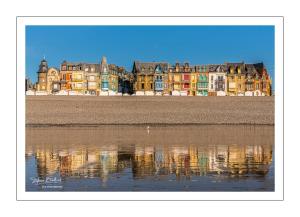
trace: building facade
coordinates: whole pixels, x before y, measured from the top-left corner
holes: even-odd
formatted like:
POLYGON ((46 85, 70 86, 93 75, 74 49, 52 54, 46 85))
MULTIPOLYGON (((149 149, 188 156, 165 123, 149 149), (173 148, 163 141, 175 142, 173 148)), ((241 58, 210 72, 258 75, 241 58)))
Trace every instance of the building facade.
POLYGON ((100 71, 99 64, 89 64, 85 63, 84 66, 84 71, 86 79, 86 93, 92 95, 99 95, 100 91, 100 71))
MULTIPOLYGON (((247 64, 243 62, 219 64, 197 65, 191 65, 186 62, 182 64, 178 63, 171 65, 166 62, 146 62, 134 61, 132 71, 128 72, 122 67, 112 64, 108 64, 106 57, 103 56, 100 63, 85 63, 81 62, 77 63, 64 61, 61 64, 59 69, 52 67, 48 68, 48 64, 45 59, 41 60, 37 74, 38 78, 36 83, 31 89, 39 91, 39 95, 51 94, 66 95, 132 95, 130 94, 151 96, 158 95, 187 96, 272 96, 272 80, 263 63, 247 64)), ((29 90, 27 82, 25 90, 29 90)))
POLYGON ((48 94, 56 93, 56 92, 60 91, 60 74, 58 69, 52 67, 48 69, 47 76, 47 90, 48 94))
POLYGON ((47 91, 47 80, 48 66, 47 61, 44 59, 40 62, 39 69, 37 73, 38 75, 38 79, 36 87, 37 87, 37 91, 47 91))
POLYGON ((109 91, 112 93, 117 93, 118 91, 118 70, 119 70, 117 66, 114 64, 110 64, 109 67, 109 91))
POLYGON ((211 65, 207 66, 209 67, 208 71, 209 77, 208 87, 209 85, 208 91, 208 95, 211 96, 226 96, 227 94, 226 92, 227 88, 227 83, 226 68, 225 66, 221 64, 216 64, 218 65, 211 65))
POLYGON ((245 94, 245 80, 247 67, 243 62, 241 63, 226 63, 227 77, 227 85, 228 89, 227 90, 227 94, 230 96, 244 96, 245 94))
POLYGON ((201 66, 197 66, 197 95, 200 96, 208 96, 208 92, 209 78, 208 67, 205 65, 199 65, 201 66))
POLYGON ((102 57, 102 59, 100 65, 100 69, 101 85, 101 91, 108 92, 109 88, 109 66, 108 66, 106 57, 102 57))
POLYGON ((143 62, 135 61, 133 65, 133 68, 132 72, 134 77, 134 90, 137 96, 138 95, 155 95, 155 90, 160 91, 160 93, 164 92, 162 87, 163 81, 164 72, 167 71, 168 67, 168 63, 164 62, 143 62), (156 90, 155 88, 155 82, 157 82, 156 85, 157 83, 156 90), (155 75, 158 79, 156 80, 155 75))

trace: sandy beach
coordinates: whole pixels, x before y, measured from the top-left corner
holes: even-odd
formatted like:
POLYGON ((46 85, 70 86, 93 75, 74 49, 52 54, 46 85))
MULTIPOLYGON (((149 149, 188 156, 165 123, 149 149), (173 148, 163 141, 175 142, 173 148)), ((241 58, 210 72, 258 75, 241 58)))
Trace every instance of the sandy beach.
POLYGON ((68 126, 119 125, 124 125, 128 124, 135 125, 198 125, 220 124, 269 125, 274 125, 274 97, 173 97, 132 97, 115 97, 73 96, 26 96, 26 126, 68 126))

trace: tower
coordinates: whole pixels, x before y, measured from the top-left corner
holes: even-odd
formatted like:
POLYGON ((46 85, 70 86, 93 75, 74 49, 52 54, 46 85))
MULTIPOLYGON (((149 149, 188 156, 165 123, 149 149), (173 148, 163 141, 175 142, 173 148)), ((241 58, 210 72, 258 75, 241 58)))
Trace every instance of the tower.
POLYGON ((46 91, 47 85, 47 78, 48 66, 47 62, 44 57, 44 59, 41 62, 39 66, 38 75, 37 90, 40 91, 46 91))
POLYGON ((107 60, 105 56, 103 56, 101 62, 100 67, 101 83, 101 90, 104 91, 108 91, 109 89, 109 67, 107 63, 107 60))

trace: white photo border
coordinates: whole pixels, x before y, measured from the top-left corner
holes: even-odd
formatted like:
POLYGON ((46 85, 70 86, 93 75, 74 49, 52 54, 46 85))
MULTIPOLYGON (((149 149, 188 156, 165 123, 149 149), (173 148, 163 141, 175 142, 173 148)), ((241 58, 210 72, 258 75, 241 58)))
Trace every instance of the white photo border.
POLYGON ((16 17, 16 96, 17 121, 16 126, 16 201, 63 201, 61 200, 71 201, 164 201, 261 201, 265 200, 270 201, 284 201, 284 116, 283 114, 284 108, 284 16, 215 16, 211 17, 195 16, 117 16, 92 17, 88 16, 81 17, 65 16, 61 17, 57 16, 53 17, 41 16, 36 17, 28 16, 16 17), (274 192, 26 192, 25 187, 25 85, 25 27, 28 25, 70 25, 74 26, 81 25, 210 25, 271 25, 275 27, 275 65, 274 76, 276 76, 275 97, 275 184, 275 188, 274 192))

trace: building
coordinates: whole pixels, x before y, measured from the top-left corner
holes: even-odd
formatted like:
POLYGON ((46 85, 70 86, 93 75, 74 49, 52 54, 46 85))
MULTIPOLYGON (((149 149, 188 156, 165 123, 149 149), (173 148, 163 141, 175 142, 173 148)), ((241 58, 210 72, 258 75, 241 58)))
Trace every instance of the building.
POLYGON ((189 94, 187 95, 192 96, 196 96, 197 92, 197 77, 198 73, 197 68, 195 65, 194 67, 190 67, 190 87, 189 94))
POLYGON ((154 71, 154 87, 155 95, 163 95, 164 85, 164 74, 162 69, 160 65, 157 65, 154 71))
POLYGON ((156 89, 159 93, 163 92, 163 88, 161 86, 163 83, 163 77, 166 72, 167 72, 169 63, 163 62, 144 62, 134 61, 132 72, 134 77, 134 90, 136 93, 136 95, 154 95, 156 89), (156 81, 155 75, 159 77, 156 81), (155 81, 157 85, 155 89, 155 81))
POLYGON ((261 79, 262 79, 262 96, 272 96, 272 81, 270 76, 267 71, 265 67, 263 67, 261 79))
POLYGON ((40 62, 39 69, 37 73, 38 75, 38 80, 36 85, 37 89, 37 91, 46 91, 47 89, 47 79, 48 65, 46 60, 44 59, 40 62))
POLYGON ((85 94, 92 95, 99 95, 100 91, 100 69, 99 64, 91 64, 85 63, 83 64, 86 81, 86 90, 85 94))
POLYGON ((271 79, 265 68, 263 63, 257 63, 255 64, 246 64, 245 83, 245 95, 248 96, 271 96, 272 94, 272 86, 271 88, 272 83, 271 79))
POLYGON ((185 96, 190 95, 191 81, 191 75, 192 69, 189 65, 189 63, 184 63, 184 65, 180 67, 181 79, 181 90, 180 94, 185 96))
POLYGON ((118 70, 119 70, 117 66, 114 64, 109 64, 109 74, 108 78, 109 83, 108 88, 109 86, 109 92, 112 94, 116 94, 118 91, 118 70))
POLYGON ((133 75, 131 72, 127 72, 124 67, 118 67, 118 93, 125 94, 133 94, 133 75))
POLYGON ((61 78, 61 90, 65 90, 67 91, 72 90, 72 73, 76 68, 77 67, 72 65, 74 64, 70 63, 66 62, 68 61, 63 61, 60 68, 61 78))
POLYGON ((226 96, 227 84, 226 68, 225 65, 217 64, 212 65, 212 64, 208 66, 209 81, 208 84, 208 95, 211 96, 226 96))
POLYGON ((75 92, 71 92, 74 94, 83 94, 86 92, 87 88, 87 82, 84 69, 84 64, 80 63, 72 63, 74 64, 70 65, 70 68, 72 72, 71 83, 71 89, 75 92))
POLYGON ((175 66, 169 67, 168 72, 168 85, 169 95, 180 96, 181 88, 181 74, 180 67, 179 63, 176 63, 175 66))
POLYGON ((205 65, 199 65, 201 66, 196 66, 197 74, 197 96, 208 96, 208 88, 209 78, 208 67, 205 65))
POLYGON ((25 91, 32 90, 34 89, 34 86, 31 81, 30 78, 25 78, 25 91))
POLYGON ((245 94, 245 78, 247 70, 247 66, 242 62, 240 63, 226 63, 227 76, 227 80, 228 86, 227 84, 228 89, 227 90, 227 94, 230 96, 244 96, 245 94))
POLYGON ((109 88, 109 66, 108 66, 106 57, 102 57, 101 63, 100 66, 100 70, 101 86, 101 91, 106 92, 108 92, 109 88))
POLYGON ((52 67, 48 69, 47 74, 47 93, 50 94, 57 93, 60 89, 60 73, 58 69, 52 67))

